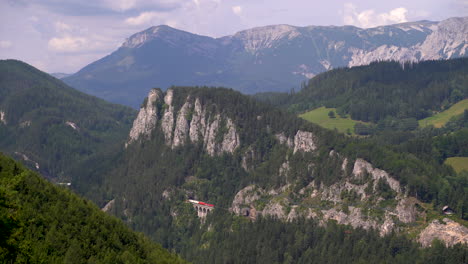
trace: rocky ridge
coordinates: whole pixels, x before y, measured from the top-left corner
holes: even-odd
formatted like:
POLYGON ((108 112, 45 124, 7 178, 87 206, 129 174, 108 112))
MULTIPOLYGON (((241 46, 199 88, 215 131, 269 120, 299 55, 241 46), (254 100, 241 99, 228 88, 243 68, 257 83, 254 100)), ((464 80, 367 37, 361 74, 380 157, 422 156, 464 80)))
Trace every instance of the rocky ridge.
POLYGON ((199 85, 231 87, 247 94, 272 91, 283 92, 289 91, 291 85, 299 86, 301 82, 318 74, 335 68, 365 65, 377 60, 393 60, 402 62, 454 58, 468 56, 468 17, 446 19, 440 22, 423 21, 367 28, 359 28, 352 26, 313 26, 299 27, 287 25, 274 25, 243 30, 233 35, 217 38, 202 36, 164 26, 156 26, 130 36, 119 49, 108 56, 85 67, 75 74, 62 79, 72 86, 113 102, 122 103, 136 107, 147 93, 146 86, 167 87, 174 85, 199 85), (179 63, 168 62, 176 58, 179 63), (169 53, 172 59, 168 59, 169 53))
MULTIPOLYGON (((342 179, 328 187, 323 183, 317 184, 314 180, 294 195, 299 195, 299 202, 292 202, 291 196, 295 183, 289 183, 277 189, 266 190, 256 185, 250 185, 242 189, 235 195, 231 207, 232 212, 240 214, 242 209, 248 208, 262 215, 275 217, 287 221, 291 221, 298 217, 313 218, 323 221, 334 220, 338 223, 362 228, 379 230, 380 234, 384 235, 393 231, 397 231, 406 224, 414 223, 423 213, 416 209, 419 200, 407 196, 397 180, 385 171, 375 168, 368 162, 362 159, 355 159, 351 172, 347 172, 348 158, 342 157, 332 150, 329 157, 341 160, 342 164, 342 179), (378 187, 383 184, 391 190, 393 197, 382 197, 378 187)), ((290 166, 287 160, 280 168, 278 174, 283 175, 288 174, 290 166)), ((277 135, 278 142, 287 143, 288 139, 281 135, 277 135)), ((305 146, 302 151, 314 151, 305 146)), ((302 145, 295 144, 289 148, 295 148, 302 145)), ((304 131, 299 131, 298 135, 304 134, 304 131)))
POLYGON ((126 147, 131 143, 137 141, 141 138, 148 139, 155 130, 160 130, 164 136, 166 145, 174 149, 178 147, 183 146, 188 142, 195 143, 202 143, 205 150, 211 156, 220 155, 224 153, 233 153, 240 145, 240 141, 236 126, 230 117, 222 115, 219 113, 209 113, 199 98, 194 98, 187 96, 181 108, 177 111, 173 102, 174 96, 174 89, 169 89, 162 98, 163 93, 157 89, 152 89, 149 94, 145 104, 141 107, 138 115, 130 132, 126 147))

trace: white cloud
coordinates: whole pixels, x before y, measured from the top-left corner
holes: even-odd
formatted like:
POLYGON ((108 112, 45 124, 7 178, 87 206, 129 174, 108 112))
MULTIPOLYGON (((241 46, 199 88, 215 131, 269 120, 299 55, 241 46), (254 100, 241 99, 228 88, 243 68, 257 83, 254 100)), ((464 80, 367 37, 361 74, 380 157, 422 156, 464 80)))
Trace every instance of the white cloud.
POLYGON ((109 8, 115 11, 124 11, 129 10, 137 6, 137 0, 104 0, 104 5, 109 8))
POLYGON ((1 41, 0 42, 0 48, 2 48, 6 49, 12 47, 12 45, 11 41, 3 40, 1 41))
POLYGON ((88 41, 86 38, 80 37, 65 36, 60 38, 56 37, 53 38, 48 41, 48 45, 49 49, 60 52, 76 52, 86 50, 90 47, 88 45, 88 41))
POLYGON ((126 19, 125 21, 127 24, 135 26, 140 25, 147 24, 151 23, 154 19, 159 17, 160 15, 160 13, 156 12, 142 12, 141 14, 135 17, 131 17, 126 19))
POLYGON ((232 9, 233 13, 239 16, 242 12, 242 7, 240 6, 233 6, 232 9))
POLYGON ((346 3, 344 6, 344 15, 343 20, 345 24, 349 25, 353 25, 366 28, 373 27, 390 24, 401 23, 408 21, 407 17, 408 11, 406 8, 402 7, 396 8, 386 13, 377 13, 372 9, 365 10, 361 12, 358 12, 356 6, 351 3, 346 3))
POLYGON ((61 32, 70 32, 72 29, 73 28, 69 25, 63 22, 59 21, 58 20, 55 24, 55 27, 56 31, 60 33, 61 32))

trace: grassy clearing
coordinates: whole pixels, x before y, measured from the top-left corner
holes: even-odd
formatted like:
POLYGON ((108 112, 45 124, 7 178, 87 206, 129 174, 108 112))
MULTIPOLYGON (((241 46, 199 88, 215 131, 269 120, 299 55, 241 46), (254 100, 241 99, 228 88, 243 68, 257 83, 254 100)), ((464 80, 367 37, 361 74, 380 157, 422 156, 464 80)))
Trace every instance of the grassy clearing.
POLYGON ((356 121, 349 118, 343 118, 339 117, 336 113, 336 108, 328 108, 322 107, 315 109, 298 116, 308 121, 319 125, 323 127, 328 129, 332 129, 332 130, 336 128, 339 132, 346 133, 349 129, 353 135, 354 133, 354 125, 361 121, 356 121), (335 118, 330 118, 327 114, 331 111, 335 111, 335 118))
POLYGON ((419 121, 419 125, 422 127, 432 125, 437 128, 439 128, 443 126, 453 117, 459 115, 463 113, 465 109, 468 109, 468 98, 457 103, 448 109, 433 116, 420 120, 419 121))
POLYGON ((460 171, 464 170, 468 171, 468 157, 450 157, 452 158, 447 158, 444 163, 449 165, 452 166, 457 173, 462 172, 460 171))

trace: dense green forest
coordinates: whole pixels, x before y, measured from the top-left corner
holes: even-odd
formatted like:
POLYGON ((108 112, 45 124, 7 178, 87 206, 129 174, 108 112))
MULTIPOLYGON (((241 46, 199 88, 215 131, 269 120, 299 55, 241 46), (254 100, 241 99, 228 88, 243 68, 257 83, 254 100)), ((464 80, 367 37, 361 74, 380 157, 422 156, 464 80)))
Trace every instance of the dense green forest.
POLYGON ((69 172, 80 168, 84 162, 114 153, 121 147, 127 135, 136 113, 133 109, 118 105, 108 103, 103 100, 82 93, 68 86, 61 81, 22 62, 13 60, 1 60, 0 65, 0 111, 4 120, 0 123, 0 149, 17 159, 22 160, 29 167, 38 171, 47 177, 62 181, 73 181, 69 177, 69 172))
MULTIPOLYGON (((115 202, 111 212, 126 221, 133 229, 146 233, 167 248, 173 248, 187 259, 199 263, 213 262, 250 263, 264 258, 276 263, 310 262, 314 258, 322 260, 328 258, 337 260, 349 255, 354 263, 371 262, 380 257, 389 263, 393 261, 404 263, 424 262, 434 258, 435 264, 446 261, 445 256, 453 256, 454 264, 466 257, 466 247, 457 246, 448 250, 440 244, 429 250, 418 250, 418 245, 403 237, 394 235, 380 240, 378 233, 359 230, 355 231, 356 237, 348 241, 344 232, 347 227, 339 226, 327 228, 318 226, 311 220, 294 223, 286 223, 279 220, 267 219, 252 223, 232 215, 228 210, 237 191, 254 183, 266 189, 278 188, 292 182, 297 183, 295 193, 313 180, 328 186, 341 179, 341 164, 329 158, 330 151, 334 150, 352 159, 362 158, 387 171, 402 183, 408 193, 433 206, 436 212, 446 203, 457 210, 457 217, 468 218, 466 188, 468 181, 467 174, 457 175, 450 167, 419 158, 405 149, 376 144, 364 139, 347 137, 324 129, 234 91, 220 88, 200 88, 174 87, 174 109, 180 109, 186 98, 199 98, 215 112, 231 117, 239 128, 242 145, 234 153, 211 157, 206 153, 202 142, 173 149, 167 145, 160 126, 157 126, 150 138, 133 143, 116 159, 115 166, 102 176, 102 189, 86 194, 102 205, 111 200, 115 202), (293 136, 298 129, 312 131, 317 138, 317 154, 293 154, 291 149, 278 143, 274 135, 282 131, 287 136, 293 136), (189 197, 215 204, 219 211, 201 227, 192 206, 184 202, 189 197), (250 160, 252 170, 246 172, 241 165, 244 152, 253 149, 256 154, 250 160), (288 155, 292 171, 289 177, 279 176, 277 172, 285 159, 288 155), (305 238, 304 227, 310 225, 317 233, 305 238), (403 243, 393 252, 387 248, 393 243, 403 243), (357 243, 370 250, 363 253, 353 245, 357 243), (337 253, 334 246, 343 244, 350 245, 337 253), (311 162, 317 165, 312 173, 307 169, 311 162), (295 243, 296 239, 305 243, 295 243), (318 251, 324 258, 318 257, 318 251)), ((294 193, 289 199, 300 199, 294 193)), ((324 210, 330 204, 324 203, 324 210)))
POLYGON ((90 201, 80 198, 63 187, 57 187, 41 178, 38 174, 31 171, 0 153, 0 263, 185 263, 179 257, 168 252, 160 246, 154 244, 141 234, 134 233, 121 221, 102 212, 90 201))
POLYGON ((338 114, 351 116, 351 119, 384 124, 393 119, 407 122, 413 119, 419 120, 432 115, 436 112, 446 109, 455 103, 468 97, 468 58, 457 59, 438 61, 425 61, 417 63, 404 63, 383 61, 379 62, 374 62, 369 65, 356 67, 335 69, 321 74, 309 80, 298 93, 282 94, 257 94, 256 98, 288 109, 293 112, 297 113, 323 106, 337 109, 338 114))
POLYGON ((348 226, 338 225, 332 221, 323 226, 314 221, 300 219, 286 223, 275 219, 261 218, 257 222, 252 222, 244 218, 227 216, 222 211, 218 211, 207 220, 200 228, 197 222, 189 229, 180 235, 190 237, 191 244, 185 244, 181 246, 180 251, 195 263, 466 263, 468 259, 468 248, 459 244, 447 249, 440 241, 434 241, 431 248, 424 249, 404 236, 393 233, 384 237, 380 237, 377 232, 360 229, 354 229, 348 226))
MULTIPOLYGON (((350 167, 356 158, 362 158, 379 168, 385 170, 401 183, 406 193, 429 205, 431 215, 446 204, 455 209, 455 218, 468 219, 468 173, 456 174, 450 167, 440 163, 446 156, 463 154, 465 118, 453 119, 447 126, 453 129, 445 131, 428 128, 426 141, 406 131, 386 137, 353 138, 321 128, 296 117, 294 113, 284 111, 229 89, 201 87, 174 87, 173 110, 180 110, 187 98, 199 98, 209 114, 229 117, 236 126, 241 144, 232 154, 208 155, 203 141, 174 148, 168 146, 161 129, 162 110, 169 108, 164 102, 157 105, 159 122, 150 137, 135 141, 125 149, 124 142, 136 113, 130 109, 105 103, 95 98, 83 95, 61 84, 58 96, 70 89, 75 93, 62 99, 47 90, 60 82, 22 63, 14 62, 13 66, 5 67, 13 72, 11 84, 21 87, 21 78, 25 78, 29 88, 36 88, 42 92, 30 99, 24 94, 8 104, 12 94, 4 94, 8 100, 0 101, 0 111, 6 112, 6 123, 0 123, 0 133, 16 141, 0 140, 2 150, 14 151, 27 143, 35 146, 31 152, 22 151, 42 166, 45 159, 52 165, 45 166, 64 179, 72 179, 72 189, 101 206, 113 200, 109 212, 122 219, 133 229, 144 233, 164 247, 173 249, 187 259, 196 262, 250 263, 255 262, 281 263, 342 262, 362 263, 379 261, 386 263, 461 263, 466 262, 467 248, 459 245, 448 249, 437 241, 432 248, 421 250, 415 242, 402 235, 391 234, 381 239, 376 231, 366 231, 330 223, 325 227, 312 220, 297 219, 291 223, 269 218, 260 218, 255 222, 233 215, 228 210, 236 193, 248 185, 255 184, 267 190, 276 189, 292 183, 294 188, 287 195, 292 204, 301 202, 301 197, 300 190, 313 181, 327 187, 347 177, 343 172, 342 163, 330 157, 331 150, 349 158, 350 167), (292 139, 298 130, 312 131, 317 149, 312 153, 296 153, 275 137, 279 132, 292 139), (191 206, 185 202, 188 197, 214 203, 217 209, 202 224, 191 206), (33 104, 15 119, 7 113, 14 111, 13 102, 26 104, 20 97, 35 102, 36 96, 40 101, 65 102, 46 106, 33 104), (46 120, 28 134, 19 134, 25 121, 31 120, 33 129, 34 118, 46 120), (277 173, 286 160, 292 170, 286 177, 277 173), (41 113, 48 108, 54 109, 51 120, 41 113), (77 130, 63 124, 71 119, 81 129, 77 130), (248 157, 248 170, 241 165, 247 153, 255 153, 248 157), (437 158, 432 158, 425 147, 437 152, 437 158), (101 121, 110 125, 100 130, 101 121), (31 85, 36 80, 45 87, 31 85), (88 112, 80 107, 91 107, 92 111, 88 112), (58 128, 58 134, 52 133, 51 128, 58 128)), ((383 186, 375 191, 377 195, 383 195, 385 202, 390 203, 393 196, 383 186)), ((226 121, 221 121, 216 141, 222 140, 226 129, 226 121)), ((330 209, 330 203, 319 202, 319 209, 330 209)), ((21 252, 13 242, 10 252, 21 252)), ((10 219, 11 210, 5 210, 6 219, 10 219)), ((191 120, 193 113, 189 112, 184 118, 191 120)), ((62 251, 66 253, 71 245, 67 244, 62 251)), ((24 217, 34 219, 32 212, 24 217)), ((40 199, 30 204, 42 203, 40 199)), ((13 224, 9 230, 16 230, 13 224)), ((125 257, 114 255, 115 259, 125 257)), ((4 236, 12 236, 13 231, 4 236)), ((80 248, 90 249, 80 244, 80 248)))

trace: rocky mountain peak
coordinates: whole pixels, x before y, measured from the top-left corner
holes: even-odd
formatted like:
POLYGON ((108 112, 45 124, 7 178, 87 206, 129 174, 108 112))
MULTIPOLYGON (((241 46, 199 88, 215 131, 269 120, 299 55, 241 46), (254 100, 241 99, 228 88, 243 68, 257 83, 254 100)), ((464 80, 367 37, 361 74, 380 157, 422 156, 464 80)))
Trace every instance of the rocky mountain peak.
POLYGON ((240 39, 244 45, 245 49, 250 52, 255 52, 261 49, 270 48, 274 47, 274 44, 278 41, 285 39, 289 40, 293 39, 301 34, 297 27, 292 26, 288 25, 270 25, 272 26, 259 27, 247 30, 241 31, 235 34, 232 38, 240 39))
POLYGON ((166 25, 160 25, 158 26, 154 26, 130 36, 122 45, 122 47, 129 48, 137 48, 143 46, 143 45, 156 39, 166 40, 167 41, 174 42, 187 40, 191 38, 198 36, 191 33, 176 29, 166 25))

